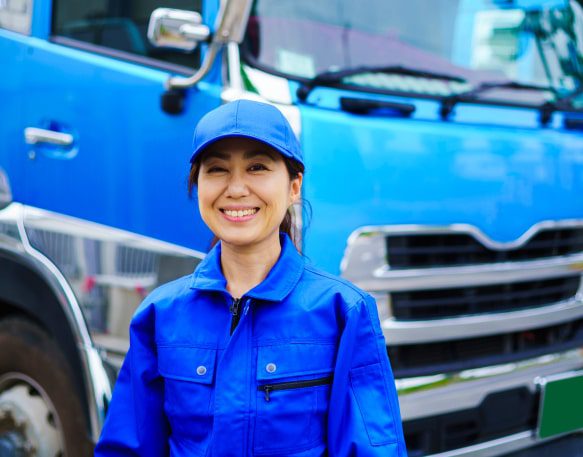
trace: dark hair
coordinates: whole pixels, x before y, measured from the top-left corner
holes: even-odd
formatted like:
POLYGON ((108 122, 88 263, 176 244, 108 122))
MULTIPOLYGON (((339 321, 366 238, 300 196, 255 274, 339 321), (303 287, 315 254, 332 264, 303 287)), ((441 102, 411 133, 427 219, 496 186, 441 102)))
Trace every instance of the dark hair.
MULTIPOLYGON (((301 230, 297 226, 292 208, 290 207, 286 212, 283 220, 280 225, 280 232, 286 233, 291 239, 295 246, 300 250, 301 248, 300 244, 301 230)), ((192 197, 193 190, 197 185, 201 162, 205 154, 200 154, 191 165, 188 180, 188 194, 191 199, 192 197)), ((283 159, 291 181, 296 178, 297 178, 300 173, 304 174, 304 165, 297 161, 284 156, 280 154, 283 159)), ((218 242, 218 238, 215 236, 210 244, 213 246, 218 242)))

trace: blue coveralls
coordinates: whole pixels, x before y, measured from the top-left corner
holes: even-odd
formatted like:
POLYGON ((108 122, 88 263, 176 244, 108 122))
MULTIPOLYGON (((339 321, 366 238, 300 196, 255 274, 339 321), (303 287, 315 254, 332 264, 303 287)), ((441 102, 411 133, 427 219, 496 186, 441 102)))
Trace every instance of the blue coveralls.
POLYGON ((100 441, 95 456, 282 456, 305 457, 328 455, 332 457, 351 456, 405 457, 406 453, 396 392, 374 299, 347 281, 315 269, 298 253, 287 235, 282 235, 282 253, 265 280, 242 297, 241 319, 231 336, 230 331, 233 317, 230 311, 233 299, 226 290, 226 282, 220 267, 220 243, 215 246, 192 274, 157 288, 144 301, 135 314, 130 327, 130 348, 119 375, 100 441))

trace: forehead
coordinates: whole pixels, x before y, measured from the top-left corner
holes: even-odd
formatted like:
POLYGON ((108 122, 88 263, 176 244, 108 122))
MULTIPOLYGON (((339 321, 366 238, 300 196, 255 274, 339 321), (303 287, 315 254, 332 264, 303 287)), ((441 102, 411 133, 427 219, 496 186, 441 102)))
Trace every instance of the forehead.
POLYGON ((200 160, 203 162, 212 158, 218 158, 226 160, 242 157, 243 159, 253 158, 257 156, 264 156, 274 161, 282 160, 281 154, 276 150, 270 146, 262 142, 253 139, 242 137, 232 137, 219 140, 208 147, 203 153, 200 160))

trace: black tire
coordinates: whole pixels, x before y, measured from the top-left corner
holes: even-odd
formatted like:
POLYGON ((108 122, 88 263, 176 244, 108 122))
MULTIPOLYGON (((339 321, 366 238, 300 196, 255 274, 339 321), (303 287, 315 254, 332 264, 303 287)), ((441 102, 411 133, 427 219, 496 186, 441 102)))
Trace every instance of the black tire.
POLYGON ((63 457, 90 457, 93 453, 93 447, 81 401, 73 384, 69 367, 55 343, 41 328, 30 321, 22 318, 10 317, 0 321, 0 378, 9 373, 21 374, 37 383, 48 397, 57 416, 55 423, 59 424, 65 450, 63 457))

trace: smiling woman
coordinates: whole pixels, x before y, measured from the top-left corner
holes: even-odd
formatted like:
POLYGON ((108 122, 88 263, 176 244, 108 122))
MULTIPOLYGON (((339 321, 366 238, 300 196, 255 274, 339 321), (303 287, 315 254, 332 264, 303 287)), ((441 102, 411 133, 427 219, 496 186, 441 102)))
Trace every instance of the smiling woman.
MULTIPOLYGON (((234 136, 219 140, 196 158, 192 164, 189 179, 189 194, 200 183, 198 195, 199 208, 204 221, 215 234, 215 241, 229 242, 225 238, 219 235, 213 223, 216 210, 220 211, 225 219, 233 223, 255 220, 255 224, 269 224, 269 216, 272 224, 279 222, 279 231, 287 234, 298 247, 299 242, 290 205, 299 202, 304 169, 301 162, 281 155, 269 145, 249 138, 234 136), (208 199, 213 197, 213 193, 225 191, 221 205, 210 211, 208 199), (256 217, 262 206, 264 211, 256 217)), ((276 226, 271 226, 273 236, 277 235, 276 226)), ((248 227, 250 223, 239 227, 248 227)))
POLYGON ((189 182, 189 192, 196 186, 200 213, 219 241, 192 274, 158 288, 145 299, 133 318, 130 330, 131 345, 116 385, 111 405, 95 456, 283 456, 300 457, 365 455, 370 456, 405 457, 406 453, 395 386, 374 299, 350 283, 315 268, 302 257, 292 242, 293 228, 290 207, 300 199, 304 167, 300 146, 287 121, 275 107, 257 102, 237 101, 222 106, 204 116, 196 127, 189 182))

